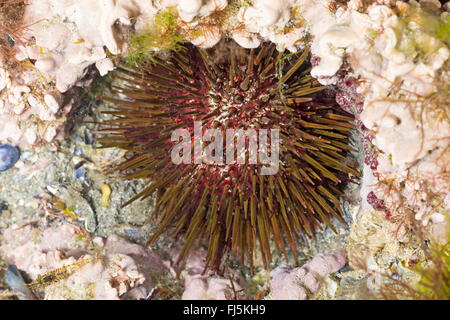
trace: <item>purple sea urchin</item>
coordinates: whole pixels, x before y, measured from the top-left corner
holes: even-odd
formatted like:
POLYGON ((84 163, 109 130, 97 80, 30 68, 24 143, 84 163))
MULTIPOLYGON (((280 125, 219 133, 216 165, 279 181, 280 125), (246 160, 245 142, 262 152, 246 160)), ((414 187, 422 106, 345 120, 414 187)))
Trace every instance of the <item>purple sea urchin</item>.
POLYGON ((344 162, 350 155, 349 136, 354 127, 352 116, 338 107, 334 99, 316 94, 323 89, 309 74, 310 68, 306 62, 309 53, 305 51, 295 54, 277 53, 274 45, 266 44, 255 50, 246 50, 229 41, 224 41, 211 50, 202 50, 187 44, 181 51, 172 53, 166 61, 157 58, 136 68, 120 67, 117 79, 123 83, 113 88, 122 98, 104 98, 114 104, 113 110, 106 112, 115 118, 100 123, 99 131, 107 136, 98 139, 104 147, 118 147, 126 150, 126 160, 114 168, 127 179, 148 178, 150 184, 127 203, 151 196, 156 190, 158 194, 154 216, 160 219, 158 229, 148 242, 150 244, 168 228, 172 226, 175 237, 184 236, 185 242, 179 261, 185 258, 196 239, 204 238, 209 242, 206 268, 219 269, 224 254, 230 249, 236 250, 243 264, 247 258, 251 271, 258 241, 264 264, 271 261, 270 239, 273 234, 276 251, 287 258, 286 240, 297 260, 295 244, 302 232, 311 237, 322 222, 334 230, 330 220, 333 216, 345 224, 339 201, 342 184, 360 174, 344 162), (194 121, 201 121, 204 133, 208 129, 278 129, 280 138, 279 169, 275 175, 260 175, 261 165, 247 163, 240 165, 235 162, 219 165, 201 163, 175 164, 170 160, 171 151, 177 143, 171 140, 172 131, 181 128, 187 129, 194 144, 194 121))

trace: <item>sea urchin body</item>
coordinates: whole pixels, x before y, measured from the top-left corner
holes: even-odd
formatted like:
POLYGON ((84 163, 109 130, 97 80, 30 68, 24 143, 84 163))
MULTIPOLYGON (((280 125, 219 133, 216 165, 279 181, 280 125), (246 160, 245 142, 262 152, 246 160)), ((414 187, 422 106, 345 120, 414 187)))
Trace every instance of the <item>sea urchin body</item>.
MULTIPOLYGON (((164 61, 158 57, 138 68, 120 67, 117 78, 123 84, 113 87, 120 97, 104 99, 115 104, 112 111, 106 112, 114 117, 101 123, 99 131, 106 135, 99 139, 103 147, 118 147, 127 150, 126 160, 114 168, 127 179, 148 178, 150 183, 129 202, 151 196, 156 191, 158 195, 154 214, 159 220, 158 229, 148 242, 151 243, 168 228, 172 228, 175 237, 184 237, 185 241, 179 260, 184 260, 196 239, 202 238, 208 240, 207 268, 219 269, 224 253, 231 249, 237 252, 243 264, 246 260, 252 270, 258 243, 264 265, 271 261, 270 239, 273 235, 276 251, 287 258, 286 243, 290 245, 296 259, 295 245, 301 233, 311 236, 323 222, 334 230, 330 217, 335 217, 345 225, 338 198, 343 195, 340 187, 359 173, 345 163, 352 149, 349 145, 349 137, 354 125, 352 116, 339 108, 332 98, 317 94, 323 89, 309 74, 310 68, 306 62, 309 53, 305 51, 296 54, 278 53, 273 45, 264 45, 254 50, 246 50, 229 41, 224 41, 209 51, 187 45, 164 61), (189 132, 189 146, 195 148, 194 123, 201 123, 202 133, 213 128, 223 132, 228 129, 279 130, 279 168, 274 174, 263 175, 260 171, 262 165, 248 162, 240 163, 235 159, 226 163, 193 162, 176 164, 171 161, 171 152, 178 142, 171 139, 173 131, 182 128, 189 132)), ((245 144, 249 147, 250 141, 246 137, 245 144)), ((246 150, 247 159, 252 155, 246 150)))

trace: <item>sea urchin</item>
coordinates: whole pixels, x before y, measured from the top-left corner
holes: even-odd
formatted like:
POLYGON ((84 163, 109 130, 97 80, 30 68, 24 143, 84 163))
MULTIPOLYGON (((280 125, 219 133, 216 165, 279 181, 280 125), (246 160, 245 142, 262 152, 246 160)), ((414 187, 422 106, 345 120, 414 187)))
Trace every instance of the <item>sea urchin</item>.
MULTIPOLYGON (((302 233, 311 237, 323 222, 334 230, 330 220, 333 216, 345 224, 339 198, 342 194, 342 185, 358 175, 357 171, 346 164, 350 152, 349 137, 354 127, 352 116, 338 107, 334 99, 318 92, 324 89, 309 75, 308 51, 291 54, 276 51, 274 45, 264 44, 259 49, 245 50, 231 41, 224 41, 213 49, 203 50, 190 45, 170 54, 167 59, 156 58, 136 68, 123 66, 119 68, 117 78, 121 84, 113 87, 118 96, 104 99, 115 104, 108 113, 114 118, 100 123, 99 130, 104 136, 98 139, 104 147, 118 147, 126 150, 125 160, 114 168, 127 179, 146 178, 150 183, 127 203, 150 196, 156 191, 158 196, 153 214, 159 221, 159 227, 147 244, 152 244, 161 233, 171 227, 176 238, 184 237, 185 243, 178 261, 184 260, 195 240, 202 238, 209 241, 206 268, 219 269, 224 253, 231 249, 237 251, 242 263, 247 260, 252 271, 258 241, 264 266, 271 261, 270 238, 274 235, 274 244, 278 254, 287 257, 285 240, 289 244, 296 260, 295 244, 302 233), (273 174, 263 175, 260 171, 263 165, 247 162, 243 164, 233 160, 216 164, 205 161, 175 164, 171 159, 171 152, 180 143, 171 139, 174 130, 183 129, 190 133, 184 145, 194 150, 196 143, 194 123, 201 123, 201 134, 213 128, 223 132, 227 129, 277 130, 279 134, 279 169, 273 174)), ((223 159, 224 152, 215 150, 209 155, 223 159)), ((246 160, 253 155, 245 148, 246 160)), ((245 137, 245 147, 251 144, 249 137, 245 137)), ((266 151, 266 155, 275 151, 272 147, 266 151)), ((201 144, 204 153, 209 148, 201 144)))

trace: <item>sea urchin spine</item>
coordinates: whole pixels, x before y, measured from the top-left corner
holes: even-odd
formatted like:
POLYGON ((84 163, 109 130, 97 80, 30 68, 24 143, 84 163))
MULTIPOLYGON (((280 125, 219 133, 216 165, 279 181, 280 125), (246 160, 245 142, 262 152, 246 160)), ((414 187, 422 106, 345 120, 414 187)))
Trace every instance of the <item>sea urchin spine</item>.
POLYGON ((158 229, 147 243, 152 244, 162 232, 171 227, 176 238, 182 236, 186 240, 178 261, 184 260, 196 239, 204 238, 209 242, 207 255, 206 268, 219 269, 224 253, 231 249, 236 250, 243 264, 246 259, 252 271, 258 241, 264 265, 271 261, 270 239, 273 234, 276 251, 287 258, 286 240, 297 260, 295 245, 302 232, 311 237, 323 222, 334 230, 329 218, 334 217, 345 224, 339 198, 343 195, 341 186, 360 174, 345 163, 350 155, 349 137, 354 127, 352 116, 338 107, 333 97, 329 98, 318 94, 323 88, 311 77, 307 51, 291 54, 277 52, 274 45, 265 44, 258 49, 246 50, 229 41, 225 41, 209 51, 186 45, 180 52, 172 52, 168 60, 157 58, 137 68, 120 67, 117 78, 122 85, 113 87, 119 97, 104 99, 114 104, 113 110, 106 112, 114 117, 100 123, 99 132, 106 136, 98 139, 104 147, 117 147, 127 150, 125 160, 114 168, 127 179, 144 178, 149 179, 149 185, 126 203, 151 196, 156 190, 158 195, 153 215, 159 219, 158 229), (171 133, 178 128, 188 129, 194 142, 194 124, 200 121, 204 130, 215 128, 223 132, 227 129, 278 129, 280 137, 279 171, 274 175, 260 175, 261 164, 240 164, 235 162, 219 165, 202 163, 174 164, 169 156, 177 142, 171 140, 171 133))

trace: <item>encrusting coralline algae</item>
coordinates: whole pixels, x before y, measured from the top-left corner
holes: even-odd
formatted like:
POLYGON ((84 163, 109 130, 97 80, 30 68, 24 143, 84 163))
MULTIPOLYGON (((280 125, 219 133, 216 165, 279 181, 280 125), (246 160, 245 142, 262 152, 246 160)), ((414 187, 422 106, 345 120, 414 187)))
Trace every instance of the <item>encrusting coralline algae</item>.
POLYGON ((36 228, 29 226, 21 227, 13 226, 3 232, 3 244, 0 249, 9 264, 14 264, 20 270, 28 275, 33 281, 30 286, 38 297, 41 293, 44 299, 117 299, 121 298, 145 299, 147 294, 153 287, 155 282, 152 277, 157 277, 161 275, 164 269, 163 262, 158 255, 136 244, 131 243, 117 236, 113 235, 105 239, 99 237, 91 238, 86 232, 74 225, 65 223, 55 230, 51 228, 36 228))

